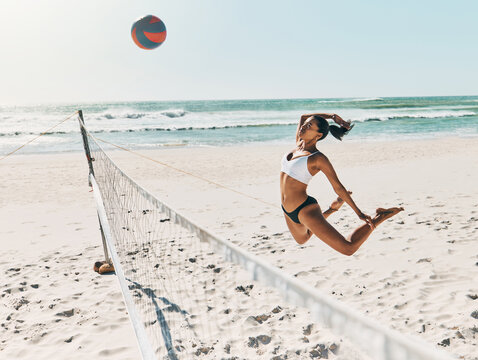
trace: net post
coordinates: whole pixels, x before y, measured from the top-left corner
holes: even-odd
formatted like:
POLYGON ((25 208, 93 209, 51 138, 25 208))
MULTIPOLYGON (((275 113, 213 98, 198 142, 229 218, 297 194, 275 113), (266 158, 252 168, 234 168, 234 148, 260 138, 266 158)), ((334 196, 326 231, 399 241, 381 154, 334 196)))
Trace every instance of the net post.
MULTIPOLYGON (((84 122, 82 110, 78 110, 78 112, 79 118, 78 118, 80 125, 80 129, 82 136, 85 153, 88 163, 89 169, 89 173, 94 175, 94 171, 92 162, 95 160, 91 157, 91 155, 88 140, 88 138, 85 129, 85 124, 84 122)), ((91 183, 89 176, 88 178, 89 186, 92 186, 91 183)))
POLYGON ((112 264, 111 260, 108 255, 108 252, 106 240, 103 228, 100 217, 99 212, 98 214, 98 219, 100 227, 100 232, 101 232, 103 248, 104 252, 105 260, 107 263, 111 265, 112 264))
MULTIPOLYGON (((89 144, 87 134, 85 130, 85 125, 82 110, 78 110, 78 115, 79 115, 78 119, 80 124, 80 129, 82 136, 85 153, 88 162, 89 170, 89 174, 92 174, 94 177, 94 172, 93 165, 94 157, 92 159, 89 144)), ((103 228, 100 219, 99 212, 98 217, 100 228, 105 259, 108 264, 111 264, 111 260, 108 255, 108 251, 106 242, 103 228)), ((88 182, 89 186, 92 186, 91 180, 89 175, 88 177, 88 182)))

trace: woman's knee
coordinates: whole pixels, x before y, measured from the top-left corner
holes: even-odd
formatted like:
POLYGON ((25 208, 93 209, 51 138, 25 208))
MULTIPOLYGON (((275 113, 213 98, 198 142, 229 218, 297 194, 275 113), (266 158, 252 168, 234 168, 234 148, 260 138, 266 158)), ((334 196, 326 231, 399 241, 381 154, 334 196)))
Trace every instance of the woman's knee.
POLYGON ((312 235, 313 234, 309 231, 311 230, 307 230, 304 234, 299 235, 295 235, 294 238, 296 242, 300 245, 301 245, 308 241, 312 235))
POLYGON ((341 251, 339 250, 342 254, 347 256, 351 256, 359 249, 353 246, 347 246, 341 251))

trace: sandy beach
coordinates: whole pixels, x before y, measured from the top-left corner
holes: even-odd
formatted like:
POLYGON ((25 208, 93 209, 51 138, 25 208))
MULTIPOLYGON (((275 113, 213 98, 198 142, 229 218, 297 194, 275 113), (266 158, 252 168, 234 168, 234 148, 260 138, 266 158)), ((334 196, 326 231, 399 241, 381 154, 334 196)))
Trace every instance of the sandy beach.
MULTIPOLYGON (((110 151, 110 155, 122 170, 174 209, 210 231, 223 237, 366 315, 402 333, 418 338, 466 360, 478 359, 478 186, 478 142, 473 138, 448 138, 439 140, 387 142, 324 141, 319 149, 329 157, 346 189, 353 191, 353 199, 365 213, 373 215, 378 207, 404 206, 405 211, 381 225, 352 257, 340 255, 315 237, 302 246, 297 245, 288 232, 279 203, 279 183, 280 157, 294 145, 253 145, 224 147, 180 148, 140 151, 150 157, 250 196, 246 197, 202 180, 121 151, 110 151), (276 206, 271 206, 250 198, 255 197, 276 206)), ((94 262, 102 259, 103 253, 95 205, 87 180, 88 169, 83 152, 36 155, 14 155, 0 162, 0 275, 0 359, 83 359, 91 357, 103 359, 139 359, 140 354, 115 275, 100 276, 92 270, 94 262)), ((308 190, 325 210, 336 196, 324 176, 320 174, 312 180, 308 190)), ((362 223, 349 207, 345 205, 328 219, 344 235, 362 223)), ((304 331, 301 327, 294 338, 277 355, 293 357, 295 343, 299 344, 304 331)), ((271 352, 272 342, 249 350, 260 357, 271 352)), ((295 358, 311 358, 311 348, 295 358)), ((341 358, 329 352, 330 359, 341 358)))

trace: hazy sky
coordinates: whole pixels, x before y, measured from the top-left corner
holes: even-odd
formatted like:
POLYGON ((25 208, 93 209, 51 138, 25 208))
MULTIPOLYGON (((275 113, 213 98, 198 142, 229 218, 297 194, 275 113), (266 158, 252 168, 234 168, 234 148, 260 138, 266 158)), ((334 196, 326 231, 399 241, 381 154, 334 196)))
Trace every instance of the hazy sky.
POLYGON ((88 0, 76 1, 54 0, 1 0, 0 11, 0 104, 101 101, 197 99, 286 98, 448 95, 478 95, 478 1, 402 1, 238 0, 159 0, 152 1, 88 0), (169 36, 163 45, 152 51, 141 50, 133 42, 130 35, 131 24, 138 18, 148 14, 156 15, 165 22, 169 36))

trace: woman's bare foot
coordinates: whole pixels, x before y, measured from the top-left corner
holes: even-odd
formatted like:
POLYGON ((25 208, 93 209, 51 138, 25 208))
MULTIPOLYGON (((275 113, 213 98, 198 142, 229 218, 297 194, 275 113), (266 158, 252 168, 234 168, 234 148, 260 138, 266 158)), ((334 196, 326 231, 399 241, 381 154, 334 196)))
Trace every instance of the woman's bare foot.
POLYGON ((374 225, 376 226, 383 222, 384 221, 392 217, 400 212, 404 210, 404 208, 402 207, 395 207, 386 209, 382 208, 377 208, 376 211, 376 215, 373 220, 374 225))
MULTIPOLYGON (((341 198, 339 197, 335 200, 334 200, 330 206, 330 210, 331 209, 335 211, 339 210, 342 205, 344 204, 344 200, 341 198)), ((349 195, 353 194, 352 193, 352 191, 348 191, 349 195)))

